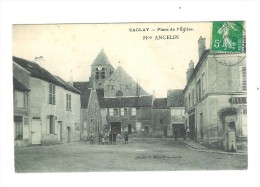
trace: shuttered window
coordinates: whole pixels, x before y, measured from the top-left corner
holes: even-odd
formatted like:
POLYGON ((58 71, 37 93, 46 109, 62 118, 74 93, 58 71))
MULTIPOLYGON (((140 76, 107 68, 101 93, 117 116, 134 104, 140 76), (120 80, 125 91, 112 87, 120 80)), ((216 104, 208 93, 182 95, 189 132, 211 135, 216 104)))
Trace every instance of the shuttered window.
POLYGON ((244 65, 241 70, 242 78, 242 83, 241 81, 242 86, 241 84, 242 88, 242 91, 247 91, 247 81, 246 72, 246 68, 244 65))
POLYGON ((49 84, 49 104, 55 105, 55 85, 53 84, 49 84))

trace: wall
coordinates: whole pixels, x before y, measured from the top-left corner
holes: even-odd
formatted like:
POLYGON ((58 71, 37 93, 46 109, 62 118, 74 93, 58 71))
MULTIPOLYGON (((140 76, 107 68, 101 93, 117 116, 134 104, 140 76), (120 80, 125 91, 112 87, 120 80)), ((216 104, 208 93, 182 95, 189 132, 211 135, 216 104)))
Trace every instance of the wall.
MULTIPOLYGON (((14 116, 20 116, 22 117, 23 129, 23 139, 21 140, 15 140, 15 146, 26 146, 30 145, 31 134, 31 130, 29 117, 30 109, 29 100, 30 96, 30 92, 24 92, 25 96, 25 108, 18 108, 17 105, 17 97, 15 89, 13 92, 13 108, 14 116)), ((24 85, 29 88, 30 86, 30 80, 29 73, 21 67, 20 68, 17 64, 13 63, 13 77, 14 77, 20 82, 24 85)), ((15 134, 15 127, 13 127, 14 132, 15 134)))
POLYGON ((81 137, 82 139, 86 138, 89 134, 90 130, 91 131, 93 132, 96 137, 97 135, 98 129, 101 133, 102 132, 105 124, 103 123, 101 115, 101 110, 99 105, 98 102, 97 94, 96 94, 95 90, 91 90, 91 92, 87 109, 81 109, 81 125, 82 133, 81 137))
POLYGON ((152 132, 154 136, 158 136, 163 137, 164 135, 164 131, 166 128, 167 132, 167 136, 172 134, 167 130, 170 128, 171 120, 171 116, 170 109, 152 109, 152 132))
POLYGON ((31 95, 30 99, 31 107, 31 115, 30 113, 31 118, 40 117, 42 124, 42 144, 52 144, 58 142, 58 121, 62 122, 62 126, 63 142, 68 142, 68 126, 71 130, 71 141, 75 141, 79 140, 80 129, 77 127, 80 123, 80 98, 79 94, 75 94, 72 92, 68 91, 61 87, 55 85, 55 105, 49 104, 49 83, 45 81, 35 78, 31 77, 31 95), (49 134, 47 126, 48 124, 48 115, 55 115, 55 130, 56 130, 55 134, 49 134), (72 98, 72 102, 71 111, 66 111, 66 95, 67 93, 71 94, 72 98))

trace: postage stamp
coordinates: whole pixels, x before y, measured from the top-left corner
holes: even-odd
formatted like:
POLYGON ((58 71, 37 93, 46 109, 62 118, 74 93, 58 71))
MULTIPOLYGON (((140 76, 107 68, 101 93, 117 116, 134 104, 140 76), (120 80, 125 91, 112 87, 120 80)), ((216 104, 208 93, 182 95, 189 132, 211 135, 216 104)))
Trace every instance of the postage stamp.
POLYGON ((244 32, 245 31, 243 26, 245 22, 239 21, 221 21, 219 22, 213 22, 212 35, 212 51, 223 53, 240 53, 244 52, 245 49, 244 32))

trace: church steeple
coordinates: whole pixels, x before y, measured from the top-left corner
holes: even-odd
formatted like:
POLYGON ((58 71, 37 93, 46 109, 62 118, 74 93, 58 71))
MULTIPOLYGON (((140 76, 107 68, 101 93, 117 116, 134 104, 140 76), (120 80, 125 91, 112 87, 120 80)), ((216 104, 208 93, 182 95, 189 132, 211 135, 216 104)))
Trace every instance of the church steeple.
POLYGON ((90 79, 92 86, 93 89, 102 89, 104 88, 104 84, 109 77, 113 74, 114 70, 113 66, 111 65, 109 60, 106 54, 105 53, 104 49, 102 49, 97 56, 93 62, 91 66, 91 75, 90 79))

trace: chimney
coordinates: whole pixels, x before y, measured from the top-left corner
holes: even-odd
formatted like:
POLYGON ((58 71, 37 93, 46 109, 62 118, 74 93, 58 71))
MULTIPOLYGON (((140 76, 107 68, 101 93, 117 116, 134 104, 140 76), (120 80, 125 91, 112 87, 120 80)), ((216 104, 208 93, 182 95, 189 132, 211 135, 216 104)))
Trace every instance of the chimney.
POLYGON ((187 83, 188 83, 194 71, 194 62, 191 60, 190 59, 189 67, 186 72, 186 79, 187 83))
POLYGON ((73 74, 71 69, 70 74, 71 72, 70 79, 70 85, 74 86, 73 85, 73 74))
POLYGON ((202 37, 201 35, 198 41, 198 47, 199 59, 200 59, 202 55, 206 48, 206 38, 202 38, 202 37))

